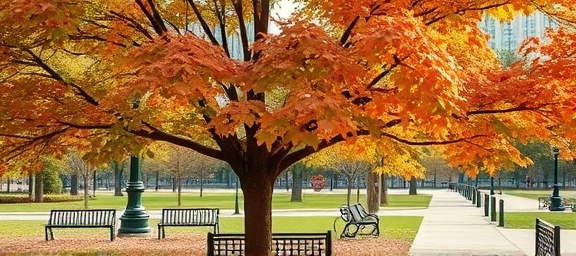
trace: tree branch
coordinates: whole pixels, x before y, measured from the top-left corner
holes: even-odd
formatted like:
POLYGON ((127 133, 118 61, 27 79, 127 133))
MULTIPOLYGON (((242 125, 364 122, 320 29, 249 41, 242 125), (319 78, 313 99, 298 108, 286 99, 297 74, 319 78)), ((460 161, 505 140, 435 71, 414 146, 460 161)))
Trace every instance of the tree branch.
POLYGON ((84 90, 79 86, 73 83, 69 83, 65 81, 63 77, 62 77, 54 70, 45 63, 44 63, 42 59, 29 49, 25 49, 24 51, 28 53, 39 66, 49 74, 54 79, 62 83, 71 87, 76 90, 76 94, 80 96, 87 102, 92 105, 97 106, 100 104, 91 96, 84 90))
POLYGON ((206 34, 213 45, 219 45, 219 44, 212 32, 209 26, 204 18, 196 5, 193 0, 187 0, 190 5, 192 8, 200 24, 203 29, 205 34, 206 34))

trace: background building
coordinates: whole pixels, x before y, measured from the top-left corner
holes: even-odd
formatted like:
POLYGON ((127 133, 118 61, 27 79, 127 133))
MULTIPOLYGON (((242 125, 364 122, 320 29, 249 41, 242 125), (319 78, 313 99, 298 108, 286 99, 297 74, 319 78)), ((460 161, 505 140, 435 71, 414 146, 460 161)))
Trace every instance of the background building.
POLYGON ((502 22, 492 17, 485 17, 480 24, 480 28, 490 35, 489 44, 491 48, 498 51, 499 50, 516 51, 517 49, 526 38, 536 36, 534 37, 544 38, 547 28, 554 28, 558 27, 557 22, 540 12, 536 12, 528 16, 519 14, 511 22, 502 22))

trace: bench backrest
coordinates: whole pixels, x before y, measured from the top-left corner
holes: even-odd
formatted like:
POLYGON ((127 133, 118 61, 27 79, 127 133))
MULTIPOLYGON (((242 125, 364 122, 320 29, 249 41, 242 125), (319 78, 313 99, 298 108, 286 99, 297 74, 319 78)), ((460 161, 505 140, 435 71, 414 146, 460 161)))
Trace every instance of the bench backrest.
POLYGON ((350 211, 353 218, 358 221, 364 220, 368 215, 364 208, 360 203, 350 206, 350 211))
POLYGON ((51 210, 48 225, 76 225, 91 226, 108 225, 112 226, 115 225, 116 217, 116 209, 86 209, 84 210, 51 210))
MULTIPOLYGON (((327 231, 327 233, 272 233, 272 255, 284 256, 285 255, 319 255, 332 256, 332 236, 331 231, 327 231)), ((207 255, 212 256, 235 255, 244 255, 245 234, 216 234, 208 233, 207 246, 207 255)))
POLYGON ((560 256, 560 226, 555 226, 536 217, 536 227, 535 255, 538 256, 550 255, 551 256, 560 256))
POLYGON ((367 214, 365 210, 361 204, 357 203, 357 204, 346 206, 342 206, 340 209, 342 219, 347 222, 357 222, 361 221, 367 217, 367 214))
POLYGON ((219 219, 219 209, 215 208, 174 208, 170 209, 162 209, 162 218, 161 222, 164 224, 184 224, 207 225, 214 225, 218 224, 219 219))

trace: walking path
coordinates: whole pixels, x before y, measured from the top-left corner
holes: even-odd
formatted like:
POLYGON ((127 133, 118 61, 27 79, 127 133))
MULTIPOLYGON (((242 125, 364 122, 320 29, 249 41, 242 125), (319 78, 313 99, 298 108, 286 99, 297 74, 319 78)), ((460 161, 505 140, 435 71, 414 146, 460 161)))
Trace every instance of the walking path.
MULTIPOLYGON (((535 229, 509 229, 497 227, 497 223, 490 221, 489 217, 484 217, 484 211, 482 207, 478 208, 456 192, 444 190, 431 191, 433 197, 428 209, 424 214, 424 218, 410 251, 411 256, 443 255, 535 255, 535 229)), ((537 209, 538 204, 537 200, 508 195, 497 195, 497 202, 500 198, 504 200, 504 209, 509 212, 549 211, 537 209)), ((561 230, 561 255, 576 255, 576 230, 561 230)))
MULTIPOLYGON (((429 190, 420 189, 419 194, 433 194, 432 201, 427 209, 396 209, 382 208, 378 215, 385 216, 425 216, 410 250, 410 255, 415 256, 448 255, 502 255, 506 256, 535 255, 535 229, 509 229, 497 227, 497 223, 489 221, 489 217, 484 217, 484 211, 482 207, 478 208, 458 193, 444 189, 429 190)), ((498 199, 502 198, 505 203, 505 211, 510 212, 548 211, 537 209, 538 204, 537 200, 508 195, 496 195, 498 199)), ((340 216, 339 210, 307 210, 273 210, 273 216, 340 216)), ((576 255, 576 230, 561 230, 561 252, 563 256, 576 255)), ((0 220, 47 220, 49 213, 45 212, 32 213, 28 212, 12 213, 0 213, 0 220)), ((240 217, 243 215, 234 215, 232 210, 221 210, 221 217, 240 217)), ((152 219, 161 217, 161 211, 152 210, 147 212, 152 219)), ((407 190, 390 190, 390 193, 407 194, 407 190)), ((117 216, 121 216, 123 212, 119 211, 117 216)))

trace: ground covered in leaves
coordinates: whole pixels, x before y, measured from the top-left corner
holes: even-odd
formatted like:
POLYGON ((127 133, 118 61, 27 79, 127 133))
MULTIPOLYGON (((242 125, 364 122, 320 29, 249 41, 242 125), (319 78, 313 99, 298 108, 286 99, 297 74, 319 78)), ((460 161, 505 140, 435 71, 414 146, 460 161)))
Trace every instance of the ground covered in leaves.
MULTIPOLYGON (((5 238, 0 240, 0 256, 15 255, 111 255, 119 256, 158 255, 206 255, 206 235, 196 234, 185 235, 181 234, 173 235, 168 234, 165 239, 159 240, 153 234, 147 237, 118 238, 114 241, 106 240, 106 236, 95 236, 89 235, 80 237, 76 236, 58 236, 52 241, 45 241, 43 237, 19 237, 9 239, 5 238)), ((343 240, 337 239, 333 240, 333 254, 339 256, 350 255, 366 256, 385 255, 407 255, 411 244, 406 241, 390 239, 382 237, 376 238, 367 238, 347 239, 343 240)))

